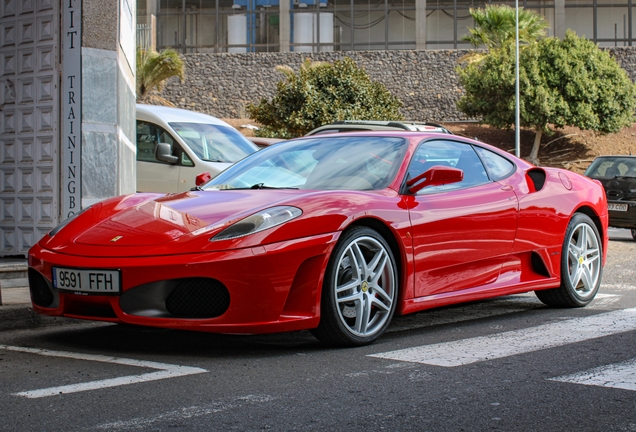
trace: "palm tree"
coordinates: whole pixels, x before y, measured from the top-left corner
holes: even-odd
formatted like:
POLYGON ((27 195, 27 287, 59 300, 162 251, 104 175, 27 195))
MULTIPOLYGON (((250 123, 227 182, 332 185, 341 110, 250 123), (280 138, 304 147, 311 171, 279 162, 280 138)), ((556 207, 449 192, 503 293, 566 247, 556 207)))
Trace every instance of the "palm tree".
MULTIPOLYGON (((488 50, 501 48, 505 44, 515 40, 515 26, 516 14, 515 9, 505 5, 488 5, 482 9, 470 9, 470 14, 473 18, 475 24, 474 28, 469 29, 469 34, 464 36, 462 40, 470 42, 476 48, 484 47, 488 50)), ((548 26, 548 22, 536 12, 519 8, 519 45, 528 45, 545 36, 545 30, 548 26)), ((472 53, 463 57, 462 60, 471 62, 483 60, 484 53, 472 53)))
POLYGON ((175 106, 174 104, 152 92, 155 90, 161 92, 165 80, 177 75, 182 82, 185 75, 185 70, 183 62, 178 53, 171 49, 166 49, 160 52, 138 48, 136 62, 136 81, 137 101, 155 103, 161 105, 175 106))

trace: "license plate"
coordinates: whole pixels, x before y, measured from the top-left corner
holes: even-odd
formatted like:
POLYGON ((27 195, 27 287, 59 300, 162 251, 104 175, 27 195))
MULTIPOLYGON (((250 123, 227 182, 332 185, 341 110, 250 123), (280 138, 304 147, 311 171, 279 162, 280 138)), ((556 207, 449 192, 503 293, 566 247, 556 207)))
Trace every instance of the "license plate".
POLYGON ((76 292, 102 294, 120 294, 120 274, 119 270, 112 270, 94 269, 96 270, 84 269, 54 268, 52 274, 54 288, 76 292))
POLYGON ((609 203, 608 206, 608 210, 617 211, 628 211, 628 204, 621 204, 609 203))

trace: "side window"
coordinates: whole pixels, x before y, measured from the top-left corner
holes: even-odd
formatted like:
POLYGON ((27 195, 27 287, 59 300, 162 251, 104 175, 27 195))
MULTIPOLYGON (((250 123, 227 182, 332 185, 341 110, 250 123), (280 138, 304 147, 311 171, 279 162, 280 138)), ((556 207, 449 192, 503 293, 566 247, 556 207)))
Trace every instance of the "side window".
POLYGON ((192 160, 184 150, 183 152, 181 152, 180 164, 183 166, 191 167, 195 166, 194 162, 192 160))
POLYGON ((469 187, 489 182, 490 180, 482 163, 471 145, 452 141, 445 141, 438 140, 422 142, 415 153, 410 164, 408 173, 411 179, 423 173, 433 166, 448 166, 461 169, 464 173, 464 178, 461 182, 440 186, 427 187, 418 192, 418 194, 427 194, 469 187))
MULTIPOLYGON (((141 161, 161 163, 166 163, 155 158, 155 147, 158 142, 170 144, 173 155, 179 157, 182 162, 185 162, 181 156, 181 149, 169 133, 162 128, 154 124, 142 121, 137 121, 137 160, 141 161)), ((186 155, 191 167, 192 163, 186 155)))
POLYGON ((508 176, 513 172, 515 167, 514 164, 507 159, 491 151, 476 146, 475 149, 486 166, 491 178, 494 180, 500 180, 508 176))

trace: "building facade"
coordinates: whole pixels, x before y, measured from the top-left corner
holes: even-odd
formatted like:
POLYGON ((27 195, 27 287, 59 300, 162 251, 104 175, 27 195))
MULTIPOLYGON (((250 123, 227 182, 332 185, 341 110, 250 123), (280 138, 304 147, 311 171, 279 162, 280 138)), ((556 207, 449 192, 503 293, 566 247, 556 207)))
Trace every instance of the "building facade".
MULTIPOLYGON (((461 39, 474 24, 468 10, 493 3, 514 6, 514 1, 498 2, 480 2, 465 0, 211 0, 138 0, 138 39, 142 45, 153 45, 159 50, 170 47, 182 53, 258 52, 301 52, 391 50, 453 49, 471 47, 461 39)), ((542 15, 549 22, 548 36, 563 37, 567 28, 604 46, 634 46, 636 36, 636 25, 633 9, 633 0, 520 0, 519 5, 542 15)))
POLYGON ((136 14, 134 0, 5 0, 0 3, 0 141, 0 256, 25 256, 29 248, 56 225, 89 205, 109 197, 135 191, 135 48, 136 14))

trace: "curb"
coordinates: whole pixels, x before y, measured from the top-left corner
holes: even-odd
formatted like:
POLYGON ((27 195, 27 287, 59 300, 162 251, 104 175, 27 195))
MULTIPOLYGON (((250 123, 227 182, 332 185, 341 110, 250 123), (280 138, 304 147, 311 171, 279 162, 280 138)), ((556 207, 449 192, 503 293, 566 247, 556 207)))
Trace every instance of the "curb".
POLYGON ((19 304, 17 305, 6 305, 0 307, 0 332, 6 331, 38 328, 63 325, 80 322, 70 318, 56 317, 51 317, 38 314, 32 310, 31 305, 19 304))

